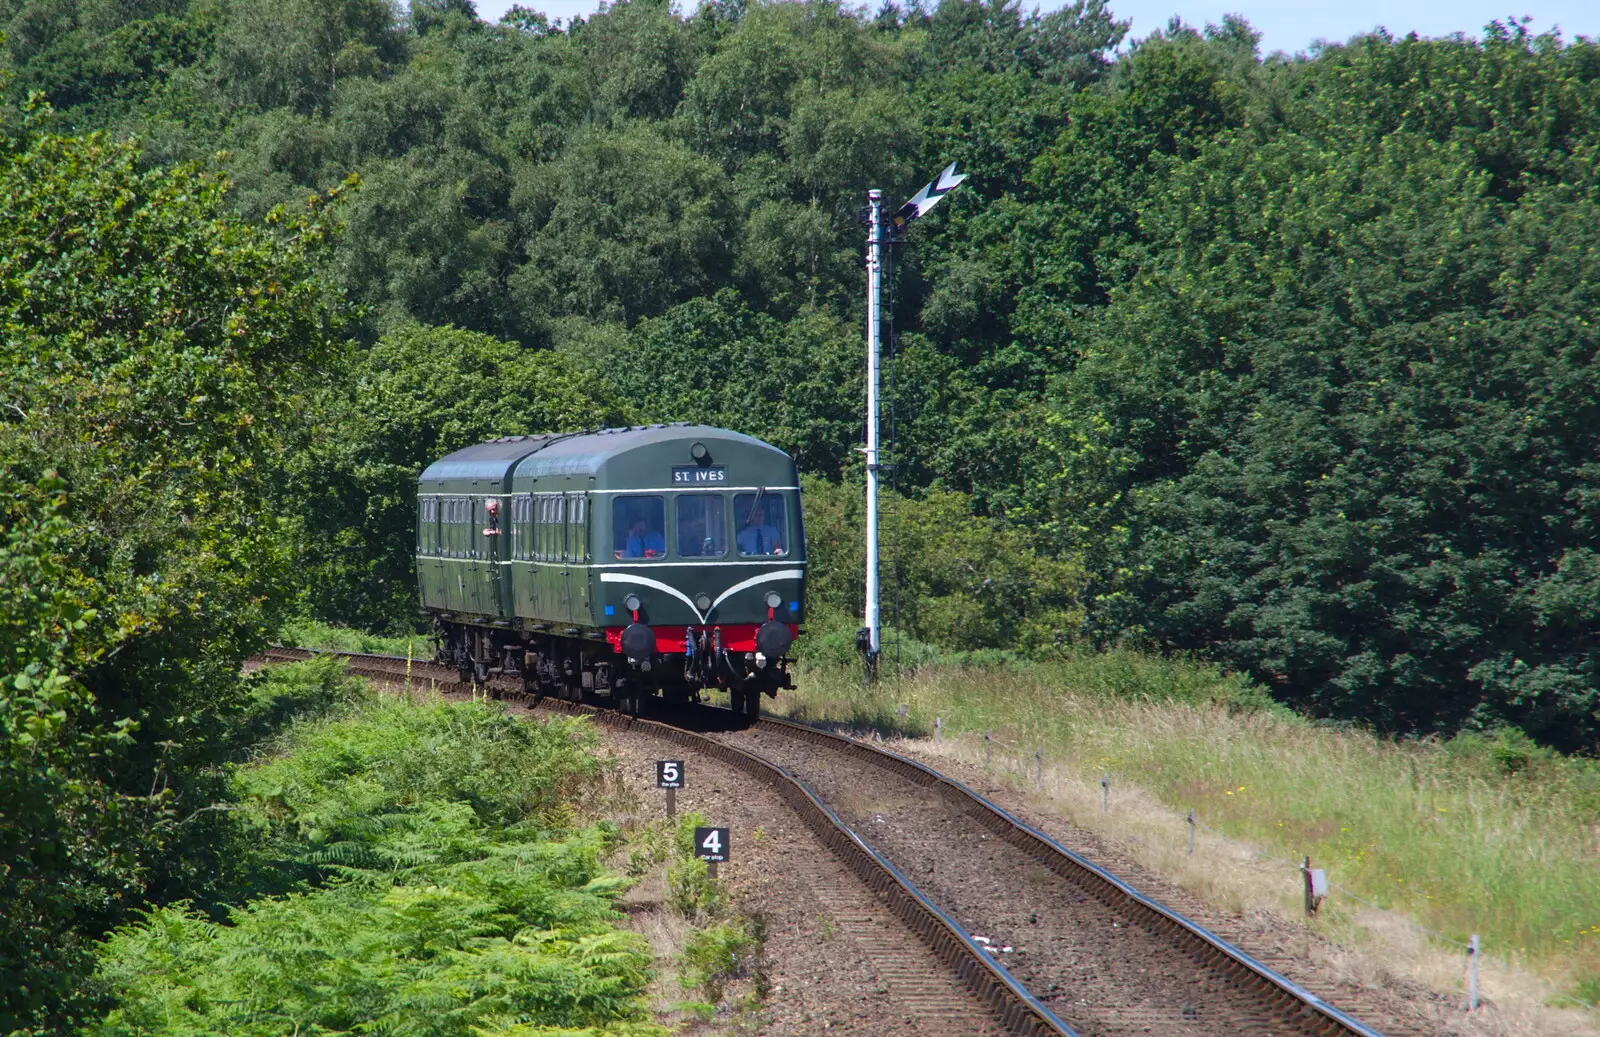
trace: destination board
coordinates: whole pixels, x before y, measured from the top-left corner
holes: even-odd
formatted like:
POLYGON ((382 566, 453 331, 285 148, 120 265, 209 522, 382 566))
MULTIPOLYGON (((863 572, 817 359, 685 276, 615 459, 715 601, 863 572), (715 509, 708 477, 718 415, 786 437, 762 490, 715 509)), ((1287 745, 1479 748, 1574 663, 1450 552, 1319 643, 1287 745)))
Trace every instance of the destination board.
POLYGON ((727 483, 726 467, 718 465, 702 466, 675 466, 672 470, 672 485, 711 485, 727 483))

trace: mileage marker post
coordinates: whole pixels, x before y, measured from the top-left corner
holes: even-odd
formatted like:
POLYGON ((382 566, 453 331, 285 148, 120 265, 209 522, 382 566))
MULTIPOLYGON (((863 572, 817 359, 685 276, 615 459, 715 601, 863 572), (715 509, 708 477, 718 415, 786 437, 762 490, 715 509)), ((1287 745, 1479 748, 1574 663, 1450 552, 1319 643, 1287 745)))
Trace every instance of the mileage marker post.
POLYGON ((731 847, 729 829, 725 827, 696 827, 695 832, 695 858, 706 862, 708 878, 715 880, 718 876, 718 865, 731 860, 731 847))
POLYGON ((682 760, 662 760, 656 762, 656 785, 665 791, 666 815, 669 819, 676 816, 676 791, 684 786, 684 766, 682 760))

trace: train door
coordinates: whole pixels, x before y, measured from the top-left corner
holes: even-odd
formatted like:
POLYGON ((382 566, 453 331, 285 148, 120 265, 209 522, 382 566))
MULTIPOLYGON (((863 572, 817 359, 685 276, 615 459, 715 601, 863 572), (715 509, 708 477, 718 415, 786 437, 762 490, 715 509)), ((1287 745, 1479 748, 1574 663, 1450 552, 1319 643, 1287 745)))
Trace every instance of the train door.
POLYGON ((458 587, 461 595, 463 612, 477 613, 479 573, 476 556, 477 546, 474 528, 475 503, 470 494, 459 498, 460 540, 458 570, 459 574, 458 587))
POLYGON ((533 510, 533 498, 528 494, 517 494, 512 498, 511 545, 509 557, 513 564, 508 567, 513 588, 512 603, 512 615, 521 617, 537 615, 534 609, 534 568, 530 563, 532 556, 533 510))
POLYGON ((462 506, 465 499, 452 495, 441 498, 442 515, 441 519, 442 547, 441 577, 443 597, 447 609, 451 611, 465 611, 464 560, 462 506))
POLYGON ((443 604, 439 556, 439 497, 432 494, 419 494, 418 503, 417 546, 417 577, 420 600, 424 606, 438 606, 443 604))
POLYGON ((565 494, 565 562, 563 566, 567 615, 572 622, 588 625, 592 624, 587 571, 589 542, 587 497, 583 492, 565 494))
POLYGON ((552 585, 555 601, 556 615, 561 622, 570 622, 572 618, 570 589, 568 583, 571 571, 567 540, 567 498, 565 494, 553 493, 551 497, 550 554, 552 561, 552 585))
POLYGON ((490 566, 485 558, 487 544, 483 531, 483 497, 478 495, 478 482, 472 484, 472 496, 466 500, 469 511, 467 518, 467 593, 467 606, 478 615, 486 615, 490 609, 490 566))
POLYGON ((565 621, 566 617, 563 603, 564 581, 561 555, 562 533, 562 495, 555 493, 542 493, 536 496, 538 517, 537 528, 538 558, 537 573, 540 618, 555 622, 565 621))

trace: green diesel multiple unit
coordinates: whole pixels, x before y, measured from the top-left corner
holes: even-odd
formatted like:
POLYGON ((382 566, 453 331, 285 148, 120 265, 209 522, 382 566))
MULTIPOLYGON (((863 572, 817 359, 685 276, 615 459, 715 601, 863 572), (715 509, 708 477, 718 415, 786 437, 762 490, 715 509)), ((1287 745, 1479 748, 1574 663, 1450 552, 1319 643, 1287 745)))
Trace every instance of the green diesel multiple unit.
POLYGON ((433 617, 440 661, 459 667, 464 680, 519 674, 529 693, 574 699, 610 694, 619 707, 637 712, 641 697, 657 693, 683 702, 707 688, 727 688, 738 711, 757 714, 761 696, 790 686, 788 651, 804 617, 805 543, 796 468, 787 453, 752 437, 702 425, 674 424, 497 439, 452 453, 429 466, 418 479, 417 571, 421 604, 433 617))

